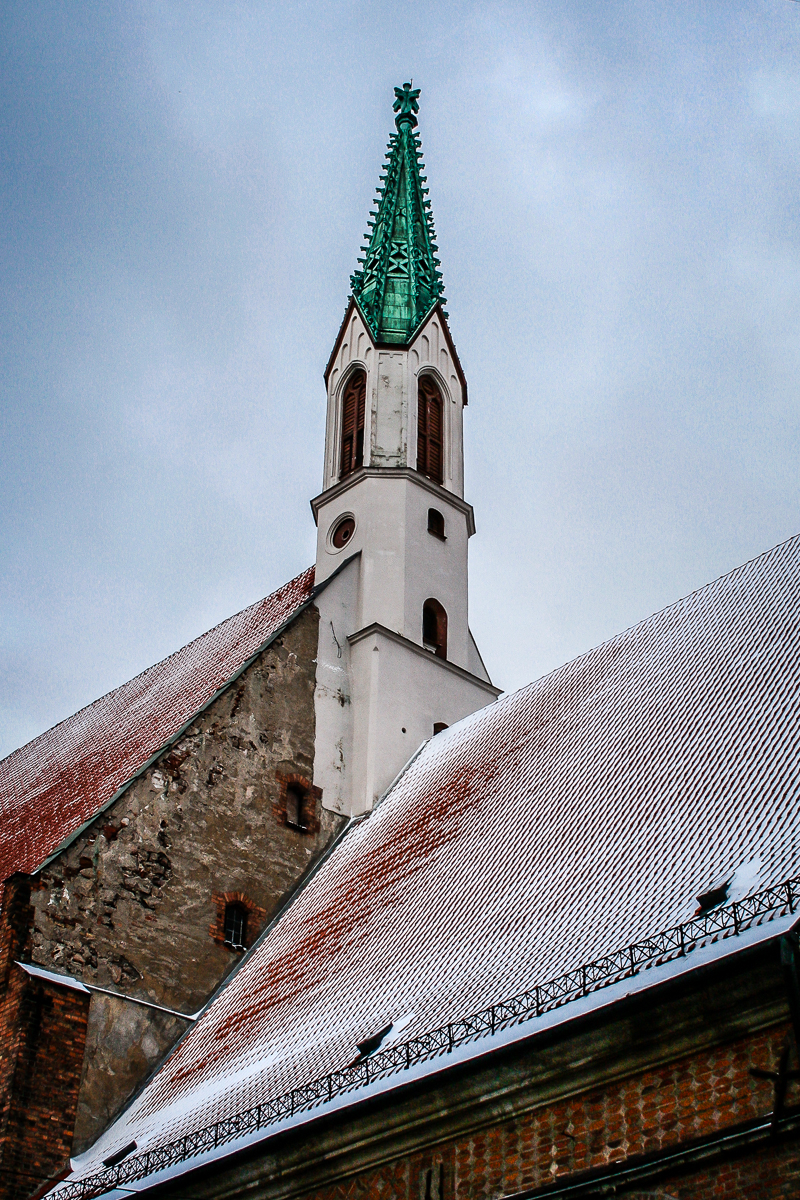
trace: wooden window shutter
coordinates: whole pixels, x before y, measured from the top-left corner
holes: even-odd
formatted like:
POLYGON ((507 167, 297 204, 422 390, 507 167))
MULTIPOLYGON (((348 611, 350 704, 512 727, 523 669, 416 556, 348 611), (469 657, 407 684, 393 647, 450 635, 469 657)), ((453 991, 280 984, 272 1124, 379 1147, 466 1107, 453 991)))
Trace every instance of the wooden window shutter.
POLYGON ((342 402, 342 434, 340 479, 363 465, 366 382, 366 374, 362 371, 357 371, 352 374, 345 387, 342 402))
POLYGON ((418 390, 417 469, 437 483, 443 483, 443 406, 441 394, 437 385, 429 375, 420 377, 418 390))

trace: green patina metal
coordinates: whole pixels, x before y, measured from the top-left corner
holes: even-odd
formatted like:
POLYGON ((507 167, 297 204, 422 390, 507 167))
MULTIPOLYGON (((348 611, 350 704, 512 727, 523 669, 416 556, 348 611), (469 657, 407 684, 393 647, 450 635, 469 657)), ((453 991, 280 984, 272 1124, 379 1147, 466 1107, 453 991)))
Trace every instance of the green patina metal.
POLYGON ((416 133, 419 91, 407 83, 395 90, 394 108, 397 131, 389 139, 384 170, 375 203, 376 209, 370 213, 368 244, 361 248, 366 256, 357 260, 364 265, 351 278, 353 293, 377 342, 407 344, 425 316, 436 302, 444 303, 444 287, 440 270, 432 215, 422 160, 420 139, 416 133))

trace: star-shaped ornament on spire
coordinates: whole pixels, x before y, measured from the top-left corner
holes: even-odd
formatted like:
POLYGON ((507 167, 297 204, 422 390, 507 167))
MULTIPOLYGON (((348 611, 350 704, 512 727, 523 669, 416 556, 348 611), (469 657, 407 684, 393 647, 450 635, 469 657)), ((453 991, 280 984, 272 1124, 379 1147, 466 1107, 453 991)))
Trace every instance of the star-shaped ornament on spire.
POLYGON ((408 123, 413 129, 418 123, 416 115, 419 110, 418 99, 421 89, 412 90, 411 82, 406 82, 402 88, 394 87, 395 97, 392 109, 398 114, 395 119, 398 130, 402 123, 408 123))

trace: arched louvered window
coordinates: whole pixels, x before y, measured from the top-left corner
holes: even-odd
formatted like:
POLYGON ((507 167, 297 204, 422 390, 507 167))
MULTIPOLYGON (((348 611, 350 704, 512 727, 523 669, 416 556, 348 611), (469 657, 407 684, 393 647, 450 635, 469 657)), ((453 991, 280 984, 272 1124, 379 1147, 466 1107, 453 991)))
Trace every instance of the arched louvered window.
POLYGON ((344 389, 342 400, 342 433, 340 479, 363 465, 364 451, 365 400, 366 390, 366 373, 362 370, 357 370, 348 379, 344 389))
POLYGON ((441 658, 447 659, 447 614, 444 608, 436 599, 430 598, 423 604, 423 645, 441 658))
POLYGON ((438 483, 443 483, 443 403, 441 393, 434 379, 429 375, 423 375, 418 382, 417 470, 438 483))

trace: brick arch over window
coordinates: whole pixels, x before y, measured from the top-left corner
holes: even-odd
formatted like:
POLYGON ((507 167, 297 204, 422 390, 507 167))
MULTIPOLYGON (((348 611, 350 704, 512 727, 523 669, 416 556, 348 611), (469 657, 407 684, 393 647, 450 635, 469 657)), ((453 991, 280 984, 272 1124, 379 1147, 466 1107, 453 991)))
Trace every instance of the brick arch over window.
POLYGON ((366 392, 366 373, 361 369, 357 369, 350 375, 345 384, 342 397, 340 479, 363 465, 364 455, 365 402, 366 392))
POLYGON ((417 463, 417 470, 438 483, 443 483, 444 442, 443 428, 444 418, 444 405, 441 392, 434 378, 428 374, 420 376, 418 383, 417 463))
POLYGON ((439 658, 447 659, 447 614, 440 602, 430 597, 423 605, 423 645, 434 652, 439 658))
POLYGON ((245 918, 242 946, 247 947, 252 945, 263 926, 266 916, 266 910, 253 902, 248 895, 242 892, 213 893, 212 900, 216 909, 216 918, 209 930, 212 939, 220 945, 230 944, 226 936, 226 913, 239 908, 245 918))

